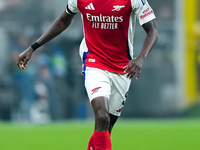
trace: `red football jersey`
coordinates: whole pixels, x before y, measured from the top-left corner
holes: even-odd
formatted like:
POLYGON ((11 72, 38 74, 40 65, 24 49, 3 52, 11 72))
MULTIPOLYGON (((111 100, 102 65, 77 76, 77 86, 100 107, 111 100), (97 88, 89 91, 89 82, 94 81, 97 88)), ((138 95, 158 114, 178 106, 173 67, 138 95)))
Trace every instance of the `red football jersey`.
POLYGON ((80 46, 80 55, 83 61, 83 65, 110 71, 118 73, 124 73, 123 67, 126 66, 129 60, 133 58, 133 40, 135 29, 136 18, 138 18, 140 25, 148 22, 155 18, 154 12, 146 0, 69 0, 66 12, 70 14, 74 13, 81 12, 83 22, 84 30, 84 38, 80 46))

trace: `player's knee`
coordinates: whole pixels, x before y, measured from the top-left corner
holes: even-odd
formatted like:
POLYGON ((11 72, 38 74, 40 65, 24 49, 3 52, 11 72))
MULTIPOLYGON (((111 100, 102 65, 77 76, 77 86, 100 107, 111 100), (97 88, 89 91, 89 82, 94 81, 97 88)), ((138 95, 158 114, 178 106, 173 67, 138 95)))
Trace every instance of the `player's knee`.
POLYGON ((101 130, 107 130, 108 129, 110 124, 110 120, 109 113, 103 113, 96 115, 96 119, 97 127, 101 130))
POLYGON ((92 103, 93 108, 95 116, 95 129, 99 131, 101 131, 108 130, 110 123, 110 118, 108 106, 108 102, 107 98, 103 97, 98 97, 94 99, 93 99, 91 103, 92 103))
POLYGON ((106 124, 109 124, 110 123, 110 119, 109 115, 105 114, 101 115, 96 116, 96 119, 106 124))

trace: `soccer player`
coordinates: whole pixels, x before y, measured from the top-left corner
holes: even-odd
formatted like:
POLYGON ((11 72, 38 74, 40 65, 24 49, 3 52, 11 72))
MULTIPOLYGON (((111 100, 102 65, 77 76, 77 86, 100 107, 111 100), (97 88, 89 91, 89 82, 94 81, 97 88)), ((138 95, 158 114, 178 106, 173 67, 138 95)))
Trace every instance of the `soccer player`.
POLYGON ((27 67, 27 63, 36 49, 55 37, 65 30, 70 24, 75 14, 79 12, 81 13, 84 27, 84 37, 80 46, 80 54, 83 64, 83 70, 85 81, 85 85, 89 99, 93 108, 95 116, 95 129, 89 141, 87 150, 111 150, 112 148, 110 136, 112 128, 120 115, 124 106, 132 77, 135 75, 137 80, 139 77, 145 60, 147 56, 156 43, 158 36, 157 30, 154 23, 155 15, 147 0, 68 0, 68 4, 66 9, 59 18, 57 18, 41 37, 31 46, 19 55, 18 64, 19 69, 23 70, 27 67), (139 54, 136 58, 133 58, 133 41, 136 21, 136 17, 138 19, 140 24, 146 32, 146 36, 141 50, 139 54))

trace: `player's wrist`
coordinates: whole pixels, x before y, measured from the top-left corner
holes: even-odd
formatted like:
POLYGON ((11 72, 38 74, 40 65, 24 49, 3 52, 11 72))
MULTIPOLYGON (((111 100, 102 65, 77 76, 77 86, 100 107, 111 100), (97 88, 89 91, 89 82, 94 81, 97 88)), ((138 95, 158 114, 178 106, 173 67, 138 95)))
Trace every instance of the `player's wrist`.
POLYGON ((41 45, 38 43, 36 42, 30 46, 32 48, 33 52, 38 49, 41 45))
POLYGON ((145 54, 141 54, 137 57, 144 61, 146 59, 146 55, 145 54))

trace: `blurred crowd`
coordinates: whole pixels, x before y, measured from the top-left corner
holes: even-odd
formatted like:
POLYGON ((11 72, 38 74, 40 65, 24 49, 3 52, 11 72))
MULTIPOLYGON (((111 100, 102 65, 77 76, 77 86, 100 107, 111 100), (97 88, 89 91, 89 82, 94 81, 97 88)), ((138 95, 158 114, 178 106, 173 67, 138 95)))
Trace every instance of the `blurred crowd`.
MULTIPOLYGON (((57 16, 55 14, 55 8, 47 3, 51 1, 43 0, 38 4, 38 2, 33 0, 0 0, 0 15, 2 21, 0 27, 2 30, 2 34, 1 38, 4 39, 4 48, 1 53, 1 56, 6 63, 2 63, 1 77, 0 82, 0 119, 6 120, 34 122, 47 122, 53 120, 59 120, 63 118, 72 118, 75 114, 73 107, 75 107, 74 96, 70 93, 74 93, 74 89, 76 85, 73 77, 77 76, 81 76, 81 67, 77 49, 82 36, 81 28, 81 24, 75 24, 67 34, 65 34, 42 47, 35 52, 33 57, 25 71, 20 71, 17 67, 17 63, 18 55, 31 45, 44 31, 57 16), (7 51, 4 54, 3 51, 7 51), (76 56, 72 57, 74 55, 78 55, 76 56)), ((65 8, 63 6, 61 13, 65 8)))

